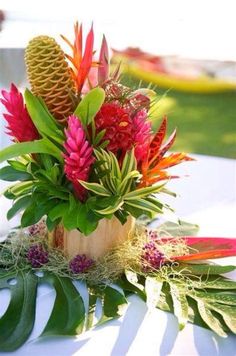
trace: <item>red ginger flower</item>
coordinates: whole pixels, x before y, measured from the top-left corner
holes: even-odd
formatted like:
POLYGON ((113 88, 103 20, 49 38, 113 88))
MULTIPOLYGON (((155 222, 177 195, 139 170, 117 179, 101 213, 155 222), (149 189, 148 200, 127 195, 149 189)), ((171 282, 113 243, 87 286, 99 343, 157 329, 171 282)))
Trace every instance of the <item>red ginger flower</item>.
POLYGON ((111 151, 116 155, 120 155, 121 159, 124 157, 125 153, 133 147, 135 147, 135 154, 137 161, 141 161, 147 154, 147 150, 149 142, 150 132, 151 129, 150 124, 147 120, 147 113, 145 109, 141 110, 132 118, 128 111, 122 107, 117 102, 107 103, 103 104, 100 110, 97 114, 95 118, 96 129, 99 132, 104 129, 106 130, 103 140, 110 140, 107 149, 111 151))
POLYGON ((66 176, 73 184, 74 189, 77 196, 81 201, 84 201, 86 197, 86 190, 79 182, 79 180, 87 181, 89 176, 91 166, 95 159, 92 155, 93 150, 89 143, 86 139, 85 133, 79 120, 75 115, 71 115, 68 119, 68 127, 65 131, 66 137, 66 141, 64 145, 66 152, 64 155, 65 163, 64 169, 66 176))
POLYGON ((126 111, 122 107, 115 103, 107 103, 103 104, 100 110, 97 114, 95 118, 95 122, 98 133, 105 128, 106 130, 103 140, 109 140, 109 145, 108 143, 107 149, 111 151, 115 154, 119 153, 123 154, 132 147, 133 142, 132 137, 132 121, 130 117, 126 111))
POLYGON ((9 93, 3 89, 1 93, 3 98, 0 101, 4 105, 8 112, 3 115, 8 124, 7 129, 7 134, 13 137, 16 141, 20 142, 24 142, 36 140, 39 138, 39 134, 30 117, 24 103, 22 95, 13 83, 11 86, 9 93))

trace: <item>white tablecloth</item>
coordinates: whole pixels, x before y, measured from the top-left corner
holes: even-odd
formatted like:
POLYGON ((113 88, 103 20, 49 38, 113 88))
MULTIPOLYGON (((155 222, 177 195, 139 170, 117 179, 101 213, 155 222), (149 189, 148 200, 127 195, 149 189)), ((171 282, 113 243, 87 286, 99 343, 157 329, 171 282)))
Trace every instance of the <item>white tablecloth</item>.
MULTIPOLYGON (((134 356, 145 355, 149 356, 166 355, 185 356, 204 355, 236 356, 236 336, 231 335, 226 339, 220 338, 210 331, 189 324, 182 332, 178 333, 178 327, 176 319, 173 315, 157 310, 148 312, 145 304, 135 296, 129 298, 130 303, 124 316, 118 320, 113 321, 102 327, 99 327, 76 338, 53 338, 33 341, 43 330, 52 307, 55 294, 49 287, 43 286, 39 289, 36 317, 36 324, 29 342, 13 354, 23 356, 36 354, 37 356, 54 355, 74 355, 89 356, 93 355, 102 356, 121 356, 125 355, 134 356)), ((197 162, 186 163, 174 170, 182 175, 190 175, 170 183, 170 187, 182 196, 178 198, 168 198, 168 202, 175 207, 177 216, 201 226, 199 236, 236 237, 235 215, 236 211, 236 162, 232 160, 203 156, 196 156, 197 162)), ((8 204, 3 198, 0 202, 1 219, 0 224, 0 229, 3 233, 7 230, 8 226, 4 216, 8 204)), ((0 292, 0 316, 6 308, 9 298, 7 290, 0 292)), ((236 257, 218 261, 223 264, 236 264, 236 257)), ((236 279, 236 273, 230 273, 231 278, 236 279)), ((83 287, 77 286, 83 293, 83 287)))

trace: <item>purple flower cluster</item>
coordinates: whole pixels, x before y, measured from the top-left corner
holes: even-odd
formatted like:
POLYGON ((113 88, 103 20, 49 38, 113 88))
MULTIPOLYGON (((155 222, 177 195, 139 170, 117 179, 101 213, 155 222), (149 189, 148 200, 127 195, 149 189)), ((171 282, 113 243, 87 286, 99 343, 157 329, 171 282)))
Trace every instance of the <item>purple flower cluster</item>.
POLYGON ((143 252, 141 257, 142 259, 142 267, 145 272, 147 272, 151 270, 152 269, 158 269, 164 264, 165 258, 164 254, 160 252, 157 248, 156 243, 153 241, 149 241, 151 242, 146 243, 143 248, 143 252))
POLYGON ((94 260, 93 260, 89 258, 84 254, 80 255, 76 255, 70 262, 69 267, 73 274, 77 274, 86 272, 94 263, 94 260))
POLYGON ((47 229, 46 224, 44 219, 41 220, 37 223, 33 225, 31 225, 28 229, 29 234, 32 236, 38 236, 36 235, 44 237, 46 235, 47 231, 47 229))
POLYGON ((48 252, 44 249, 42 245, 38 244, 34 245, 32 245, 29 249, 27 253, 27 258, 33 268, 37 268, 40 267, 48 262, 48 252))

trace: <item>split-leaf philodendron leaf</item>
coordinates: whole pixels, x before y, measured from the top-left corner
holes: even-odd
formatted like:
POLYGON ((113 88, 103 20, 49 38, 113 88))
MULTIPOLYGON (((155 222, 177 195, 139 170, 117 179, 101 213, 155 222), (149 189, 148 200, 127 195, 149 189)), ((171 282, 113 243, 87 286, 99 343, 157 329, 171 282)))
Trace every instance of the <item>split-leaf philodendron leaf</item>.
POLYGON ((5 270, 0 270, 0 289, 10 289, 10 301, 6 311, 0 319, 0 351, 10 352, 16 350, 28 340, 35 322, 35 312, 37 304, 37 288, 44 283, 48 284, 56 291, 56 296, 49 320, 40 336, 68 336, 77 335, 84 331, 120 316, 122 307, 127 303, 126 297, 131 294, 135 294, 147 301, 149 308, 157 307, 163 310, 173 312, 179 320, 179 328, 183 329, 188 321, 212 330, 222 337, 226 337, 229 332, 236 333, 236 282, 235 282, 217 274, 236 269, 232 266, 226 267, 216 266, 212 268, 206 265, 196 265, 180 264, 176 269, 172 266, 168 279, 161 279, 159 275, 152 274, 150 277, 144 278, 130 271, 126 271, 125 275, 117 281, 118 290, 113 286, 108 285, 92 286, 86 285, 89 297, 89 307, 87 311, 84 302, 78 290, 74 285, 72 279, 45 272, 42 277, 38 277, 34 272, 24 271, 7 274, 5 270), (101 301, 101 309, 100 318, 95 322, 95 316, 97 305, 97 300, 101 301), (178 278, 181 267, 186 273, 189 271, 186 278, 184 273, 178 278))

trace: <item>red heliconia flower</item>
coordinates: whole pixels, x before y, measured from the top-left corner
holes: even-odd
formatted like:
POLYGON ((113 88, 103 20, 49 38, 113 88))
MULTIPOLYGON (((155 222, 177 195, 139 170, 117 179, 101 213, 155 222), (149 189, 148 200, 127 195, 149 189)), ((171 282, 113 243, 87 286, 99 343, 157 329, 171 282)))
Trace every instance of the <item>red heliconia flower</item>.
POLYGON ((3 98, 0 101, 4 105, 8 112, 3 114, 3 118, 4 117, 8 124, 6 133, 14 138, 14 141, 23 142, 31 141, 39 139, 39 134, 30 117, 24 103, 22 95, 13 83, 11 86, 9 93, 3 89, 1 93, 3 98))
MULTIPOLYGON (((172 261, 190 262, 194 262, 202 260, 221 258, 233 256, 236 256, 236 238, 218 237, 204 237, 186 236, 182 236, 181 239, 186 245, 189 249, 189 253, 182 255, 171 257, 172 261)), ((161 244, 168 244, 173 242, 174 237, 161 237, 161 244)))
POLYGON ((64 169, 67 179, 72 181, 76 196, 82 201, 84 201, 86 197, 86 190, 79 182, 79 180, 87 181, 90 173, 91 166, 95 159, 92 155, 93 150, 89 143, 86 139, 85 133, 79 120, 75 115, 71 115, 68 119, 68 127, 69 128, 65 129, 66 139, 64 145, 66 152, 64 155, 65 165, 64 169))

